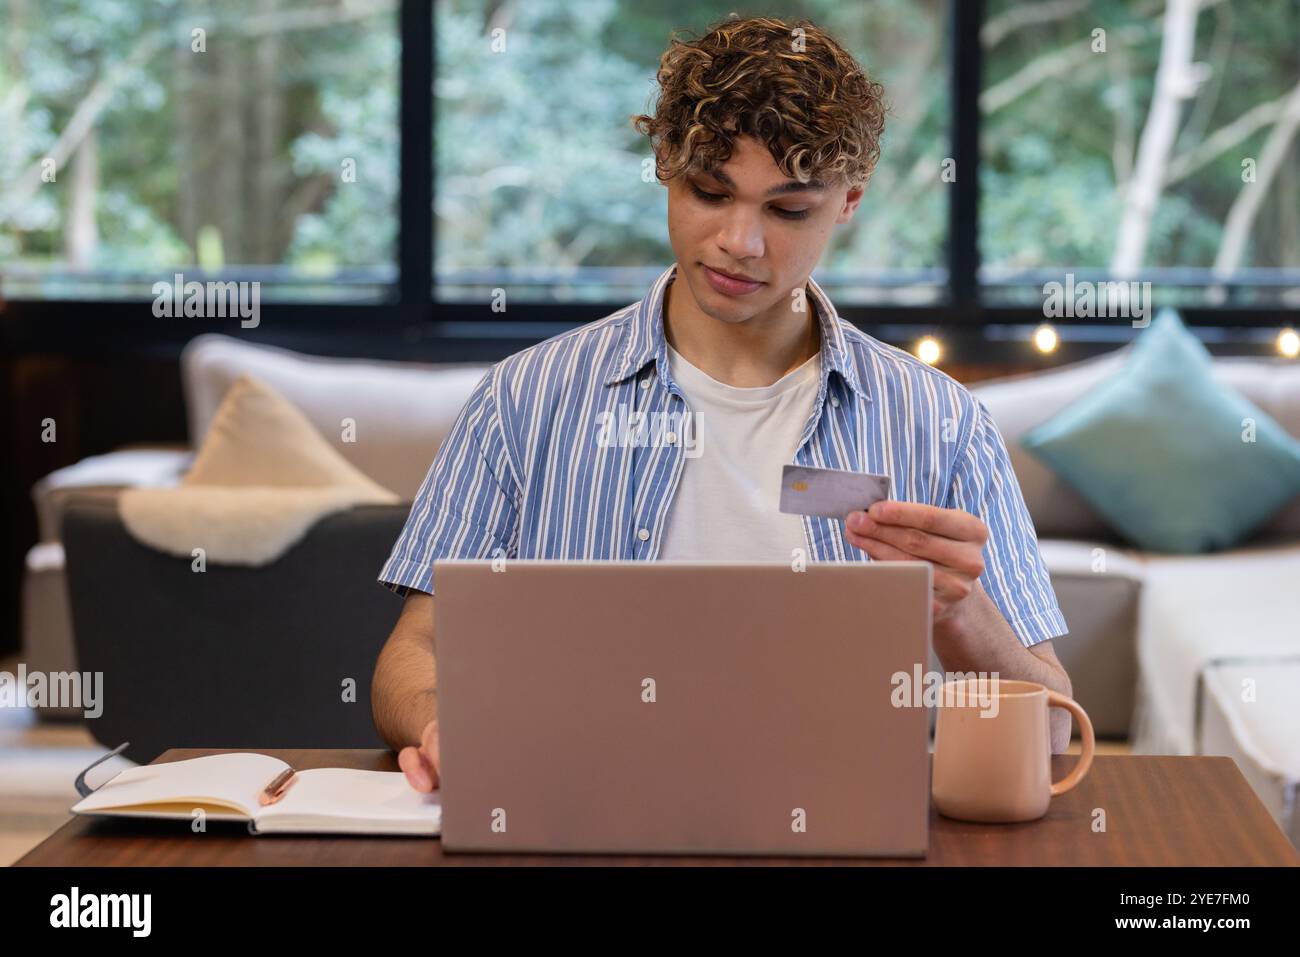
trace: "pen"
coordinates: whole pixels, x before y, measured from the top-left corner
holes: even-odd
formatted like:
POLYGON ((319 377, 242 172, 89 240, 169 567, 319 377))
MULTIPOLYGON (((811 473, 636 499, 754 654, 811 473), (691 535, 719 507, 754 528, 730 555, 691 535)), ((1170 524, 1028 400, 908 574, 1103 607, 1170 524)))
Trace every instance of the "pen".
POLYGON ((296 775, 292 767, 286 769, 268 784, 259 795, 259 803, 264 806, 274 803, 281 798, 296 775))

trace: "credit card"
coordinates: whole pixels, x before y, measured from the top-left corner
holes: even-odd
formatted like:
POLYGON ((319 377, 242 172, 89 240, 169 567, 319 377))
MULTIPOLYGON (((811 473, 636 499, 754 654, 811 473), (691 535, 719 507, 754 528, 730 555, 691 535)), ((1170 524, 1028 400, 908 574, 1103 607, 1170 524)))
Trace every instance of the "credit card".
POLYGON ((843 519, 852 511, 865 509, 875 502, 888 498, 891 484, 888 476, 844 470, 812 467, 787 464, 783 468, 779 507, 780 512, 843 519))

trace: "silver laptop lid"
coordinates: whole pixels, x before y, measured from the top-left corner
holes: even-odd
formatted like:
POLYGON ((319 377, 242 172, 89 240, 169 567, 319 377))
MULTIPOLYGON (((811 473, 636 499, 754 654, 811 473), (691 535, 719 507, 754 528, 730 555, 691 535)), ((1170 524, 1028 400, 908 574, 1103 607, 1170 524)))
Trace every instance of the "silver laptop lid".
POLYGON ((443 845, 446 850, 922 856, 927 848, 929 807, 928 713, 924 707, 894 707, 892 675, 930 666, 932 567, 926 562, 810 563, 800 572, 782 563, 507 561, 437 561, 434 621, 438 679, 443 845))

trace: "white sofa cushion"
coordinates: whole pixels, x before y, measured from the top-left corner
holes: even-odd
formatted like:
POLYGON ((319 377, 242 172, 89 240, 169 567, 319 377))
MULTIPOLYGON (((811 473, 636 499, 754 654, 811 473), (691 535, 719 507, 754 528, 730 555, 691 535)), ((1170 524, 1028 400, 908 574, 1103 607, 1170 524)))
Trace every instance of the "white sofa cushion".
POLYGON ((1082 579, 1097 579, 1118 578, 1140 582, 1145 572, 1142 553, 1126 546, 1119 546, 1103 541, 1058 540, 1039 537, 1039 550, 1052 576, 1070 576, 1082 579))
POLYGON ((1300 807, 1296 807, 1300 786, 1300 699, 1295 692, 1300 683, 1300 657, 1283 661, 1267 660, 1249 664, 1224 664, 1207 669, 1204 679, 1203 714, 1198 753, 1231 757, 1293 844, 1300 848, 1300 807), (1248 701, 1244 694, 1248 682, 1252 697, 1248 701))
POLYGON ((471 392, 490 366, 486 364, 429 364, 314 357, 274 347, 250 344, 228 336, 205 334, 189 341, 181 356, 181 369, 191 440, 196 447, 201 445, 222 397, 241 374, 250 373, 294 404, 346 460, 380 484, 409 501, 414 497, 438 450, 471 392), (344 420, 355 422, 352 441, 345 441, 344 420))
POLYGON ((1195 754, 1198 695, 1201 678, 1207 668, 1227 662, 1244 662, 1300 656, 1300 607, 1297 600, 1297 584, 1300 580, 1300 542, 1234 548, 1206 556, 1146 556, 1138 628, 1139 706, 1133 742, 1136 753, 1195 754))
POLYGON ((59 541, 63 511, 71 497, 93 496, 112 501, 120 489, 132 487, 168 487, 178 483, 193 461, 193 451, 186 449, 154 448, 121 448, 113 452, 87 458, 46 475, 33 486, 32 493, 37 515, 40 541, 45 544, 59 541))

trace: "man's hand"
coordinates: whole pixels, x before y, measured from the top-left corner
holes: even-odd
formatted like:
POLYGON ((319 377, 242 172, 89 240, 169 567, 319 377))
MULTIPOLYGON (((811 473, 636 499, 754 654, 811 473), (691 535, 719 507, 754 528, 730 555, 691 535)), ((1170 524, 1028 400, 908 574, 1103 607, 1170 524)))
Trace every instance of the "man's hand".
POLYGON ((423 730, 420 745, 404 747, 398 754, 398 762, 408 781, 415 790, 423 792, 431 791, 439 786, 439 744, 437 718, 428 722, 423 730))
POLYGON ((988 528, 979 518, 963 510, 895 500, 875 502, 868 510, 851 512, 846 518, 847 540, 876 560, 924 560, 933 564, 933 620, 937 623, 947 620, 957 613, 963 603, 979 586, 978 580, 984 569, 983 548, 988 538, 988 528))

